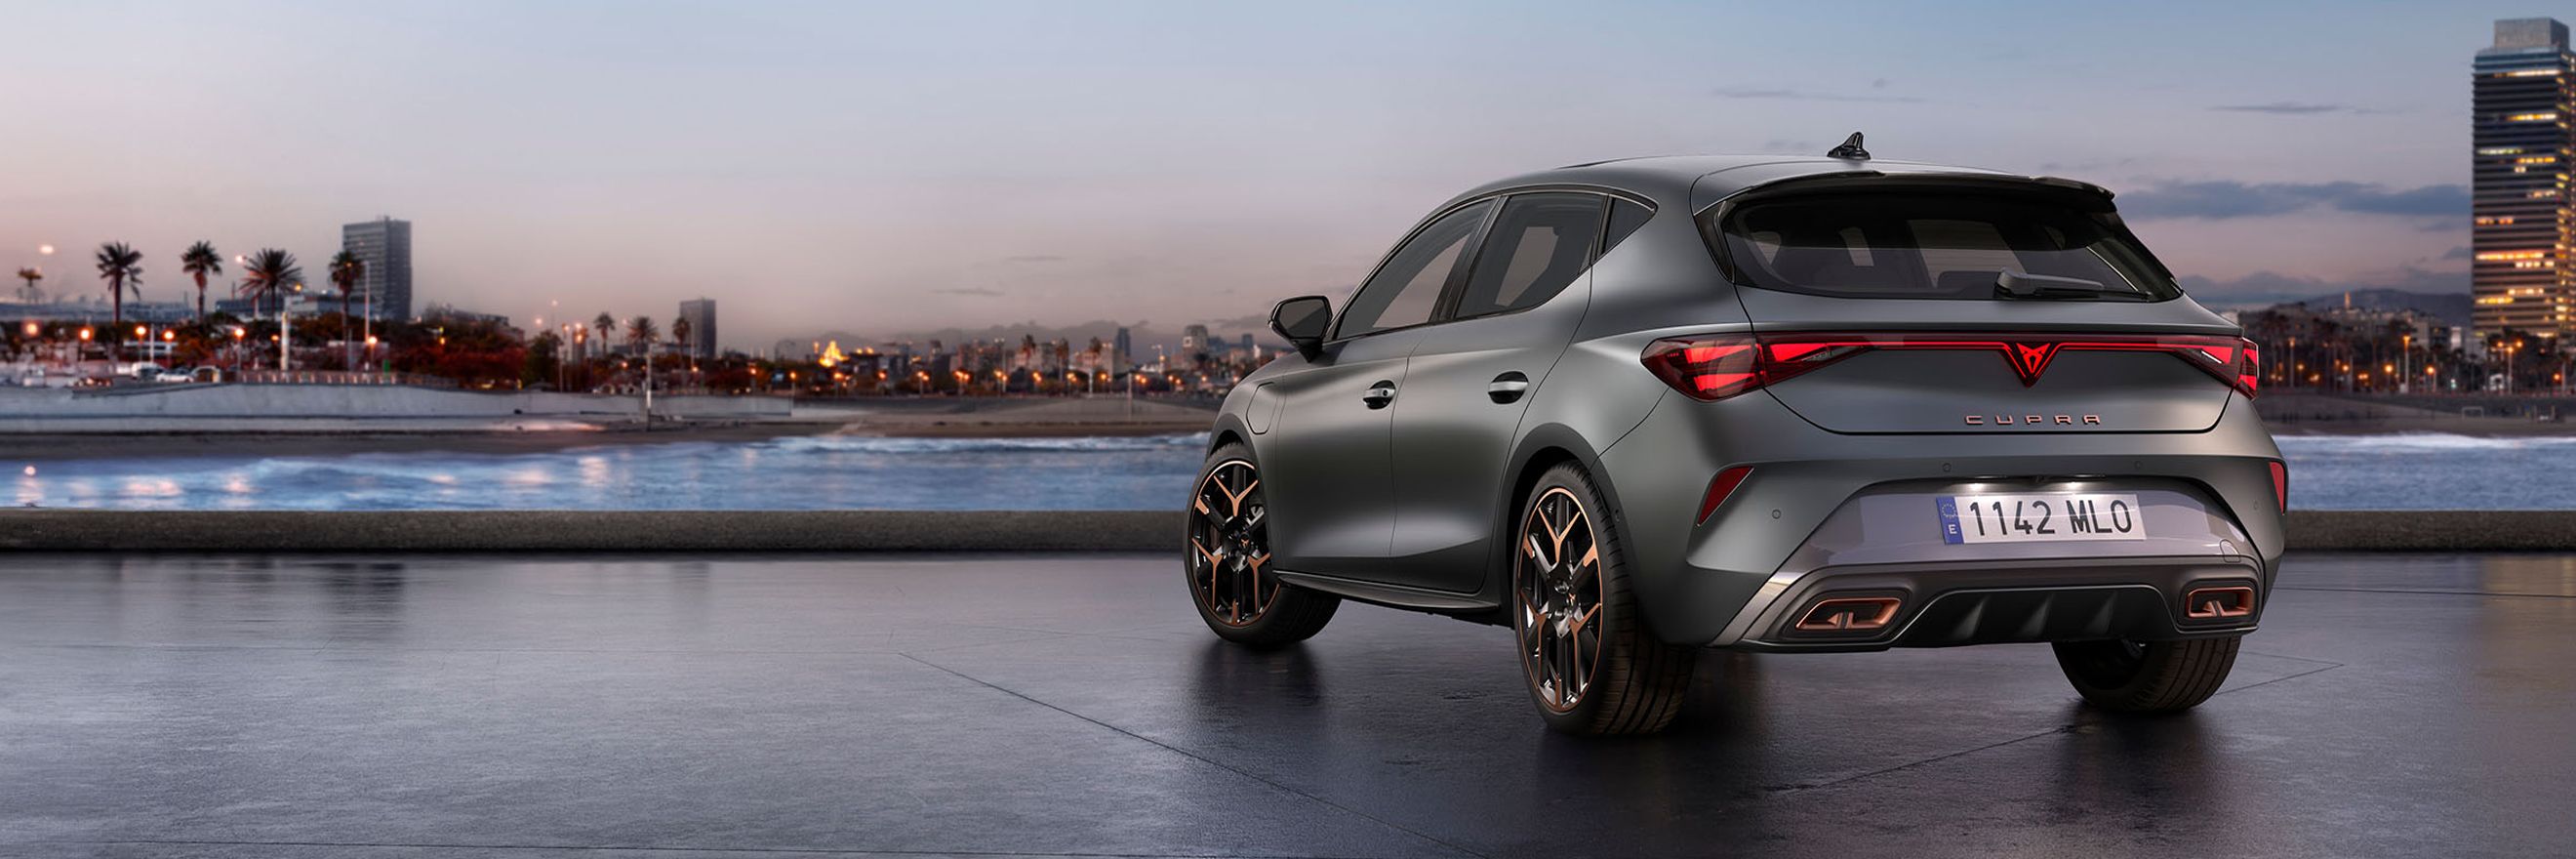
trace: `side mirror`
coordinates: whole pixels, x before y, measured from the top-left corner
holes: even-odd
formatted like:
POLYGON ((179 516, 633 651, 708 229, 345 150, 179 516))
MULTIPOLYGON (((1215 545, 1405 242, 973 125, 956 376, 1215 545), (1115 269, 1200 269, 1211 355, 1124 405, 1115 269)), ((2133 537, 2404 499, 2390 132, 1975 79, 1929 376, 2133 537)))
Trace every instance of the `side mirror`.
POLYGON ((1270 321, 1271 328, 1294 346, 1301 355, 1311 360, 1320 354, 1322 345, 1332 320, 1329 298, 1310 295, 1286 299, 1275 305, 1270 321))

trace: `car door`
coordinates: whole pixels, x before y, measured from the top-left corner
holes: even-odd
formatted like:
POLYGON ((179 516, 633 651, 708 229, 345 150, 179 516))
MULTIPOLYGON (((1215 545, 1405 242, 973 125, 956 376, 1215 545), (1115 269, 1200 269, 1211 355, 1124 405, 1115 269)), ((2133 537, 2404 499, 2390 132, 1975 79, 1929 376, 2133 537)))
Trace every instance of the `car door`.
POLYGON ((1396 508, 1391 554, 1396 558, 1396 584, 1469 593, 1482 586, 1492 555, 1502 505, 1508 503, 1505 469, 1520 420, 1531 396, 1570 343, 1588 299, 1587 271, 1596 253, 1609 199, 1584 192, 1519 193, 1506 198, 1486 231, 1477 254, 1449 301, 1449 319, 1428 329, 1408 360, 1403 396, 1394 407, 1393 443, 1396 508))
POLYGON ((1391 443, 1393 404, 1402 399, 1406 360, 1424 335, 1450 285, 1472 251, 1475 234, 1493 208, 1488 201, 1450 211, 1428 222, 1397 247, 1351 298, 1319 354, 1305 368, 1268 383, 1261 393, 1280 399, 1278 418, 1261 452, 1270 530, 1280 569, 1378 580, 1388 571, 1394 508, 1391 443))

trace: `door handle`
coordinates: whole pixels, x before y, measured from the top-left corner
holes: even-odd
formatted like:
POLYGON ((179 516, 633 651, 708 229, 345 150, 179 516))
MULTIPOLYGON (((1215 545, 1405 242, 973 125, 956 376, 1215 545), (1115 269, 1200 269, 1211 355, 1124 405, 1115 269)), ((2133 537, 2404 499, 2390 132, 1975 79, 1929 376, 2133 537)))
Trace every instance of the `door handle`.
POLYGON ((1389 404, 1395 396, 1396 392, 1395 384, 1391 381, 1379 381, 1372 385, 1362 397, 1364 403, 1371 409, 1383 408, 1389 404))
POLYGON ((1530 386, 1530 382, 1525 374, 1514 371, 1499 375, 1489 384, 1488 391, 1489 398, 1496 404, 1508 404, 1516 401, 1526 394, 1530 386))

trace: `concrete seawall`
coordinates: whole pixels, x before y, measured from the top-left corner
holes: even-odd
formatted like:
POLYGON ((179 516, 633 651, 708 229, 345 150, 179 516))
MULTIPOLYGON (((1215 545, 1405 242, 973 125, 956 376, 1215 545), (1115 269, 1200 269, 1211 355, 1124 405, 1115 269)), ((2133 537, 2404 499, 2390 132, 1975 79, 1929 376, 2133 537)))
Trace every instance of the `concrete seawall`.
MULTIPOLYGON (((195 552, 582 552, 1176 551, 1183 524, 1179 513, 1159 511, 1015 511, 993 512, 867 511, 461 511, 396 512, 0 510, 0 551, 195 552)), ((2288 522, 2293 550, 2423 551, 2576 551, 2576 511, 2295 511, 2288 522)))

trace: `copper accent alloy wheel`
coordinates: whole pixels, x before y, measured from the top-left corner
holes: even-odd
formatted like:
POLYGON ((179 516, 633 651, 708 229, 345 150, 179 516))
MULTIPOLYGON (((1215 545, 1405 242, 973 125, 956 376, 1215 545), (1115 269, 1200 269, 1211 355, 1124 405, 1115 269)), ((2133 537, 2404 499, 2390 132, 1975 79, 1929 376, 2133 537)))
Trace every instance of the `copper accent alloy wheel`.
POLYGON ((1278 577, 1269 540, 1269 514, 1262 489, 1261 473, 1246 446, 1231 442, 1210 452, 1186 512, 1185 572, 1192 598, 1203 620, 1222 639, 1254 648, 1279 647, 1307 639, 1322 629, 1339 606, 1338 597, 1283 582, 1278 577))
POLYGON ((1264 575, 1271 556, 1267 546, 1266 524, 1258 471, 1249 460, 1233 459, 1218 463, 1204 474, 1190 508, 1192 585, 1202 608, 1214 620, 1238 628, 1257 622, 1276 600, 1281 584, 1274 576, 1264 575))
POLYGON ((1533 502, 1520 529, 1516 578, 1516 624, 1523 666, 1541 704, 1562 714, 1576 709, 1591 686, 1602 652, 1600 617, 1603 603, 1599 545, 1583 508, 1569 488, 1553 486, 1533 502))
POLYGON ((1639 610, 1618 523, 1604 512, 1610 507, 1587 473, 1576 463, 1562 463, 1541 474, 1528 493, 1515 529, 1509 613, 1528 691, 1550 729, 1581 735, 1652 733, 1678 716, 1699 648, 1662 642, 1649 630, 1639 610))

